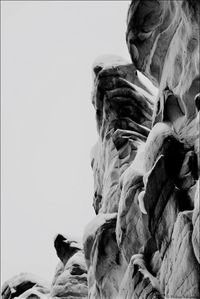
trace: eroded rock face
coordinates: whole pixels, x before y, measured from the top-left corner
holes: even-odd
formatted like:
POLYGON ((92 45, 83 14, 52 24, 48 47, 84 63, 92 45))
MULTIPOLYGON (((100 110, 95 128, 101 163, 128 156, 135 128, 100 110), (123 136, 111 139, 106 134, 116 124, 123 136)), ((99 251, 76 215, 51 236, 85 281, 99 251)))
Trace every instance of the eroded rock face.
POLYGON ((199 1, 181 0, 168 0, 164 1, 160 0, 146 0, 142 1, 136 0, 131 3, 128 14, 127 42, 130 53, 136 67, 150 78, 159 88, 159 95, 157 105, 155 108, 155 121, 167 120, 171 121, 178 132, 182 134, 186 142, 189 137, 188 132, 184 130, 186 125, 195 117, 195 96, 200 93, 199 62, 199 34, 200 6, 199 1), (170 90, 170 94, 166 91, 170 90))
POLYGON ((92 102, 95 109, 97 128, 99 138, 91 153, 91 163, 94 174, 94 194, 93 205, 97 215, 86 228, 83 239, 83 246, 61 235, 57 236, 54 243, 60 262, 57 268, 50 292, 42 286, 36 284, 29 279, 28 284, 13 280, 3 286, 3 298, 49 298, 131 299, 200 298, 200 211, 199 186, 200 164, 200 132, 199 127, 200 103, 199 53, 200 2, 196 0, 133 0, 128 11, 126 40, 132 60, 132 64, 116 56, 105 56, 98 59, 93 66, 94 83, 92 102), (141 73, 147 76, 150 80, 144 79, 141 73))
POLYGON ((26 299, 31 298, 36 298, 40 299, 46 298, 50 298, 50 284, 44 281, 40 278, 32 274, 28 273, 22 273, 20 274, 15 276, 9 280, 4 283, 2 287, 2 292, 1 294, 3 299, 22 298, 26 299))
POLYGON ((199 39, 200 3, 196 0, 151 0, 133 0, 129 8, 127 22, 127 43, 133 64, 128 63, 117 57, 100 58, 94 65, 94 79, 93 102, 95 109, 99 139, 92 152, 92 166, 94 173, 94 206, 97 216, 86 231, 84 239, 84 250, 89 273, 88 278, 89 298, 196 298, 200 298, 199 215, 199 177, 200 171, 199 144, 200 140, 199 125, 200 95, 199 64, 199 39), (158 89, 157 94, 154 88, 146 88, 150 85, 139 80, 139 71, 146 75, 158 89), (116 264, 116 256, 120 257, 120 262, 116 264))
POLYGON ((54 245, 57 254, 60 260, 60 262, 57 266, 53 280, 51 285, 32 274, 27 273, 23 273, 5 282, 2 288, 2 298, 5 299, 19 298, 22 299, 40 299, 67 298, 71 299, 80 298, 88 298, 87 275, 87 269, 84 255, 82 245, 78 242, 62 235, 58 234, 54 241, 54 245))
POLYGON ((96 213, 102 212, 107 213, 117 212, 120 195, 119 183, 119 179, 121 175, 129 165, 136 155, 137 149, 140 143, 145 141, 148 135, 152 117, 153 110, 153 101, 155 97, 155 93, 153 89, 143 88, 143 83, 138 76, 135 67, 118 57, 101 57, 95 62, 93 70, 94 76, 93 104, 96 111, 97 126, 99 134, 99 139, 92 152, 92 165, 94 172, 95 191, 94 198, 94 206, 96 213))
POLYGON ((52 298, 87 298, 88 294, 87 285, 87 270, 84 256, 81 244, 64 236, 59 234, 55 239, 54 244, 57 254, 60 259, 60 262, 57 267, 54 279, 53 280, 51 290, 51 294, 52 298))
POLYGON ((116 238, 115 230, 116 224, 116 213, 109 214, 105 214, 101 213, 89 224, 85 231, 84 238, 83 237, 85 257, 88 269, 88 280, 89 298, 117 298, 121 281, 123 276, 122 276, 124 272, 127 265, 123 258, 117 245, 116 238))
POLYGON ((92 152, 92 167, 94 171, 94 183, 95 187, 94 204, 95 211, 98 215, 86 231, 84 239, 84 250, 87 262, 88 270, 89 297, 94 298, 116 298, 118 295, 121 281, 128 263, 132 255, 137 252, 143 244, 143 240, 147 241, 149 236, 148 229, 144 232, 140 229, 140 225, 135 229, 135 223, 143 225, 141 211, 137 202, 139 193, 143 190, 144 185, 142 176, 143 172, 140 162, 140 154, 136 156, 139 147, 143 146, 149 133, 152 122, 153 104, 155 98, 156 92, 152 85, 146 87, 138 75, 134 66, 130 64, 118 57, 104 57, 97 60, 94 65, 94 80, 93 103, 96 111, 97 127, 99 134, 99 139, 92 152), (139 240, 133 241, 134 232, 138 234, 139 240), (101 252, 101 248, 106 246, 106 254, 101 252), (129 167, 135 159, 136 157, 135 167, 129 167), (133 171, 133 178, 130 182, 130 176, 133 171), (139 213, 136 218, 132 217, 135 213, 139 213), (125 231, 127 223, 129 228, 125 231), (135 193, 135 201, 132 199, 135 193), (115 233, 116 224, 118 228, 115 233), (137 244, 136 248, 133 247, 137 244))

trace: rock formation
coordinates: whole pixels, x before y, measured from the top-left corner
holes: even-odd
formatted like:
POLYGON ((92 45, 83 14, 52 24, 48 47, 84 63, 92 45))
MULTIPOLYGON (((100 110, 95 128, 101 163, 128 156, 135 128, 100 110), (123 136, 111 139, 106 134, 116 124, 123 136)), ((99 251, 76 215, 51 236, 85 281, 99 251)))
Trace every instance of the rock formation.
POLYGON ((3 299, 15 298, 72 298, 109 299, 143 299, 180 298, 195 299, 200 298, 200 211, 199 186, 200 164, 200 132, 199 127, 200 101, 199 50, 200 5, 199 0, 132 0, 128 11, 126 39, 132 62, 132 64, 117 56, 103 56, 96 60, 93 66, 94 83, 92 102, 95 109, 98 135, 98 140, 91 153, 91 164, 94 175, 94 191, 93 206, 97 216, 87 225, 83 238, 83 246, 61 235, 57 236, 54 243, 60 261, 53 280, 51 288, 47 288, 32 279, 20 276, 3 284, 3 299))
POLYGON ((137 74, 135 67, 118 57, 103 56, 96 61, 93 68, 94 78, 93 102, 96 112, 97 127, 99 134, 99 139, 92 151, 92 167, 94 171, 94 179, 95 187, 94 202, 93 202, 96 213, 117 212, 120 195, 121 193, 119 184, 119 180, 122 174, 134 158, 136 154, 139 144, 145 141, 148 135, 153 111, 153 92, 147 88, 143 89, 143 85, 137 74))
POLYGON ((40 278, 35 276, 35 275, 27 273, 22 273, 20 274, 15 276, 9 280, 4 283, 2 287, 2 298, 4 299, 21 298, 19 299, 26 298, 39 298, 43 299, 48 297, 50 292, 50 285, 44 281, 40 278))
POLYGON ((84 249, 88 270, 88 278, 89 298, 199 298, 200 294, 199 187, 200 164, 199 159, 199 118, 200 98, 199 55, 199 37, 200 5, 198 0, 179 0, 133 0, 128 11, 126 40, 133 64, 128 63, 117 57, 102 57, 96 61, 93 68, 94 78, 94 87, 92 100, 96 113, 97 129, 100 136, 92 151, 91 158, 94 175, 94 197, 93 204, 97 215, 85 230, 84 241, 84 249), (157 93, 150 83, 141 82, 140 72, 150 79, 151 83, 157 88, 157 93))
POLYGON ((51 294, 52 298, 68 298, 72 299, 79 298, 87 298, 88 293, 87 286, 87 270, 83 252, 81 244, 75 241, 68 239, 60 234, 55 238, 54 245, 58 256, 61 262, 57 265, 55 276, 53 280, 51 290, 51 294))
POLYGON ((44 282, 39 278, 31 274, 27 273, 23 273, 17 276, 16 276, 5 282, 2 288, 2 299, 10 299, 14 298, 27 299, 50 299, 59 298, 63 299, 67 298, 71 299, 84 298, 88 298, 87 277, 87 269, 83 252, 82 245, 75 241, 63 236, 63 235, 58 234, 55 239, 54 244, 55 249, 60 262, 57 266, 53 280, 51 285, 44 282))

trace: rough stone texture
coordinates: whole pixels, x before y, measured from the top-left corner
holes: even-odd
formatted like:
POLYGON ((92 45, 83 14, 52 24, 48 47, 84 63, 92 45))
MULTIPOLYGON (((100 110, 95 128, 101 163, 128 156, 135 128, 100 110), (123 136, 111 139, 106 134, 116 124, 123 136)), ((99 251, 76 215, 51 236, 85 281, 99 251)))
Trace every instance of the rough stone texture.
POLYGON ((131 64, 117 56, 104 56, 95 61, 93 67, 94 83, 92 102, 95 109, 98 135, 98 140, 91 153, 91 164, 94 175, 94 191, 93 206, 97 215, 86 227, 83 239, 83 246, 60 235, 55 240, 55 248, 61 261, 56 270, 50 293, 43 294, 36 284, 30 284, 21 290, 17 281, 16 288, 7 282, 3 288, 3 298, 40 298, 44 295, 53 298, 129 299, 149 299, 180 298, 195 299, 200 298, 200 211, 199 186, 200 164, 200 132, 199 127, 200 101, 199 50, 200 0, 132 0, 128 12, 126 39, 132 62, 131 64))
POLYGON ((125 263, 117 245, 116 238, 115 230, 116 224, 116 213, 109 214, 105 214, 101 213, 90 223, 86 229, 83 240, 84 240, 84 249, 86 261, 88 269, 88 276, 89 298, 117 298, 119 290, 119 286, 121 282, 124 271, 127 264, 125 263))
MULTIPOLYGON (((159 93, 157 107, 155 111, 156 120, 160 120, 167 119, 173 122, 177 131, 184 130, 184 126, 190 122, 195 116, 194 98, 199 92, 199 30, 200 8, 199 1, 193 0, 168 0, 164 1, 160 0, 147 0, 141 1, 137 0, 132 2, 128 14, 127 42, 131 56, 137 68, 147 75, 159 88, 159 93)), ((189 137, 186 133, 185 140, 189 137)))
POLYGON ((128 263, 129 262, 133 254, 138 253, 140 249, 147 241, 151 237, 145 220, 146 216, 142 212, 142 208, 140 203, 139 205, 139 199, 144 189, 142 167, 138 167, 137 163, 144 154, 142 149, 143 145, 139 148, 139 154, 137 153, 134 161, 130 166, 124 173, 121 178, 121 184, 122 188, 120 197, 118 213, 116 229, 117 239, 118 245, 121 250, 123 255, 128 263))
POLYGON ((37 299, 49 298, 50 290, 50 285, 44 281, 40 278, 32 274, 28 273, 22 273, 20 274, 15 276, 10 279, 3 284, 2 289, 2 299, 21 298, 39 298, 37 299))
POLYGON ((54 277, 51 284, 45 283, 41 279, 37 277, 32 274, 27 273, 23 273, 19 275, 14 277, 3 284, 2 291, 2 299, 10 299, 14 298, 27 299, 47 299, 60 298, 64 299, 69 298, 69 299, 82 298, 88 298, 87 275, 87 269, 84 256, 83 249, 81 244, 62 235, 58 234, 54 240, 54 244, 56 251, 57 255, 61 261, 57 266, 54 277))
POLYGON ((153 111, 153 99, 155 98, 154 91, 147 88, 143 89, 143 83, 137 75, 135 67, 118 57, 105 56, 98 59, 94 64, 93 70, 94 76, 93 104, 96 111, 97 128, 99 133, 99 139, 92 152, 92 165, 94 172, 95 191, 94 198, 94 206, 96 213, 100 212, 109 213, 117 212, 120 195, 119 180, 120 176, 129 165, 134 158, 138 147, 140 143, 145 141, 148 135, 153 111))
POLYGON ((133 0, 128 11, 126 40, 133 64, 128 63, 117 57, 104 57, 97 60, 94 65, 94 87, 92 101, 95 109, 99 139, 92 152, 91 158, 94 175, 94 198, 93 205, 97 215, 86 230, 84 238, 84 249, 88 270, 88 285, 90 298, 175 298, 200 298, 200 266, 199 177, 200 171, 199 144, 200 140, 199 125, 200 94, 199 59, 199 39, 200 3, 196 0, 133 0), (148 77, 158 90, 146 81, 141 82, 141 72, 148 77), (118 262, 116 266, 116 255, 118 262))
POLYGON ((87 298, 88 293, 87 286, 87 270, 83 252, 81 244, 80 244, 73 240, 70 240, 62 235, 58 235, 55 240, 54 244, 57 254, 60 259, 60 262, 57 267, 54 279, 53 280, 51 290, 51 294, 52 298, 68 298, 72 299, 77 298, 87 298))
POLYGON ((129 299, 133 298, 137 298, 162 299, 163 297, 160 293, 160 289, 158 281, 147 269, 145 263, 144 255, 142 254, 137 254, 133 255, 128 266, 125 274, 121 283, 118 299, 125 298, 129 299))
POLYGON ((200 207, 199 200, 200 202, 199 191, 200 187, 199 184, 199 180, 198 180, 196 192, 195 197, 195 205, 193 214, 192 219, 193 229, 192 238, 192 242, 194 251, 196 258, 197 259, 199 264, 200 264, 200 227, 200 207))

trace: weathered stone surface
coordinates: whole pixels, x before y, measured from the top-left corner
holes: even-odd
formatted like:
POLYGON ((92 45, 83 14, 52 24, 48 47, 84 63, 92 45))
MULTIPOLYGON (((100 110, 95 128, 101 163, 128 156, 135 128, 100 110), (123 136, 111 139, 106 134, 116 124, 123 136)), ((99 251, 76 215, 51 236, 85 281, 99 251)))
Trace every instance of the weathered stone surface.
POLYGON ((55 239, 54 242, 54 246, 56 250, 57 255, 63 264, 65 265, 71 256, 72 256, 77 252, 81 250, 82 248, 81 244, 76 241, 68 239, 68 238, 63 236, 63 235, 58 234, 55 239))
MULTIPOLYGON (((196 0, 133 0, 128 11, 126 40, 133 63, 129 63, 117 56, 105 56, 98 59, 93 66, 94 83, 92 102, 95 109, 97 128, 99 138, 91 153, 91 163, 94 174, 94 194, 93 205, 97 215, 86 228, 83 240, 83 246, 60 235, 55 240, 55 248, 61 261, 57 268, 50 293, 44 295, 56 298, 133 299, 168 298, 175 299, 180 298, 195 299, 200 298, 200 214, 199 184, 200 166, 200 130, 199 126, 200 108, 199 43, 200 2, 196 0), (140 72, 150 78, 149 82, 140 72)), ((32 284, 17 296, 21 298, 42 298, 41 290, 32 284)), ((12 289, 8 283, 3 289, 3 298, 13 298, 12 289)))
POLYGON ((83 249, 81 244, 64 236, 59 234, 55 237, 54 243, 55 249, 60 261, 56 269, 55 275, 51 285, 44 282, 37 277, 31 274, 27 273, 23 273, 10 279, 9 281, 5 282, 2 288, 2 298, 4 299, 19 298, 28 299, 34 298, 39 299, 52 298, 67 298, 71 299, 80 298, 88 298, 87 275, 87 269, 84 256, 83 249))
POLYGON ((128 264, 133 254, 138 253, 141 248, 147 241, 150 237, 150 235, 145 218, 147 216, 142 213, 141 203, 139 203, 139 195, 143 192, 144 188, 143 177, 143 169, 142 165, 138 165, 139 161, 142 164, 143 153, 142 145, 139 150, 134 160, 121 177, 120 181, 121 187, 122 185, 121 195, 119 203, 116 231, 118 245, 122 252, 128 264))
POLYGON ((164 298, 161 292, 158 280, 147 270, 143 254, 135 254, 137 255, 133 255, 128 266, 125 274, 121 283, 118 297, 119 299, 123 298, 130 299, 134 298, 149 299, 160 299, 164 298))
MULTIPOLYGON (((185 152, 181 144, 178 139, 174 139, 174 133, 171 133, 171 142, 173 139, 175 143, 170 142, 169 135, 162 140, 160 148, 157 148, 160 157, 155 156, 156 161, 147 177, 146 187, 144 197, 144 205, 148 215, 148 227, 152 235, 155 239, 160 255, 162 261, 158 276, 162 293, 167 297, 174 298, 184 297, 189 298, 198 298, 200 281, 199 280, 199 265, 196 259, 193 250, 192 241, 193 225, 192 227, 193 202, 187 191, 194 186, 196 173, 192 172, 194 163, 191 159, 195 153, 191 151, 185 152)), ((150 137, 152 136, 156 139, 158 134, 160 139, 159 131, 155 132, 157 124, 152 130, 150 137)), ((149 151, 152 145, 147 141, 146 146, 150 146, 149 151)), ((198 216, 193 218, 198 219, 198 216)))
POLYGON ((119 249, 117 245, 115 232, 116 222, 116 212, 111 214, 99 214, 86 228, 83 240, 84 246, 85 257, 88 269, 88 278, 89 298, 100 298, 104 299, 109 298, 117 298, 119 288, 125 269, 127 265, 123 259, 120 253, 119 249))
POLYGON ((94 200, 94 207, 97 214, 100 211, 106 213, 117 212, 120 193, 118 182, 121 174, 129 165, 134 158, 138 147, 141 142, 145 141, 148 135, 151 125, 153 102, 155 98, 155 92, 153 89, 143 88, 144 84, 137 74, 135 67, 118 57, 109 57, 101 57, 95 63, 93 68, 94 76, 94 87, 92 100, 96 111, 97 126, 99 134, 99 139, 92 152, 92 165, 94 172, 95 193, 94 200))
POLYGON ((2 292, 1 294, 3 299, 20 298, 50 298, 49 296, 50 292, 50 285, 39 277, 36 276, 30 273, 22 273, 20 274, 15 276, 4 283, 2 287, 2 292))
POLYGON ((58 265, 56 271, 55 276, 53 280, 51 290, 51 294, 52 298, 71 298, 69 299, 78 298, 87 298, 88 294, 87 285, 87 270, 85 262, 84 255, 81 244, 73 240, 71 240, 59 234, 55 239, 54 244, 57 254, 61 261, 58 265))
POLYGON ((40 288, 36 287, 32 287, 32 288, 26 291, 18 297, 16 298, 23 299, 45 299, 49 298, 47 299, 52 299, 52 298, 49 293, 44 292, 44 290, 40 288))
POLYGON ((132 2, 128 14, 128 18, 127 41, 130 53, 136 67, 144 73, 159 86, 159 94, 156 114, 158 119, 162 120, 166 110, 168 115, 167 117, 174 122, 179 122, 175 126, 177 130, 183 129, 190 119, 195 116, 194 98, 199 92, 199 18, 200 6, 199 1, 181 0, 155 0, 151 1, 147 0, 141 1, 137 0, 132 2), (172 91, 173 97, 169 98, 168 103, 166 102, 165 89, 172 91))
POLYGON ((200 263, 200 199, 199 190, 200 188, 199 179, 196 187, 196 191, 194 199, 194 210, 192 218, 193 229, 192 236, 192 242, 195 256, 198 261, 199 265, 200 263))
MULTIPOLYGON (((101 296, 104 298, 116 298, 119 290, 119 282, 125 271, 125 266, 132 256, 143 244, 143 239, 147 239, 148 232, 143 232, 139 225, 137 230, 134 227, 135 223, 132 216, 138 210, 138 215, 142 216, 137 200, 138 194, 143 189, 143 184, 142 173, 136 174, 134 172, 133 182, 122 178, 127 178, 126 172, 134 160, 138 149, 146 141, 151 125, 153 101, 155 98, 155 88, 151 90, 145 87, 143 83, 139 78, 133 65, 128 64, 121 59, 115 57, 108 63, 105 57, 94 64, 94 82, 93 103, 96 110, 97 127, 99 134, 99 139, 92 152, 92 167, 94 171, 95 194, 94 201, 94 206, 96 213, 100 213, 96 218, 93 223, 93 227, 98 227, 94 233, 89 234, 84 243, 84 247, 86 258, 88 253, 92 256, 97 256, 96 259, 89 257, 88 270, 89 293, 91 298, 101 296), (105 229, 107 229, 107 234, 111 229, 114 239, 108 248, 114 246, 113 250, 108 250, 106 257, 101 253, 96 245, 89 250, 91 244, 87 240, 93 239, 92 243, 103 241, 105 229), (110 212, 117 212, 119 200, 122 201, 121 205, 121 209, 118 214, 118 220, 117 241, 115 236, 116 222, 116 218, 110 229, 108 224, 100 224, 104 217, 101 213, 105 213, 106 217, 110 217, 110 212), (113 266, 109 271, 109 278, 105 278, 104 268, 107 269, 104 264, 104 260, 115 265, 116 262, 113 254, 116 250, 117 259, 120 259, 119 265, 113 266), (136 192, 136 202, 133 201, 132 209, 129 210, 132 200, 131 196, 125 198, 121 189, 126 193, 128 187, 133 188, 132 195, 136 192), (133 236, 136 230, 139 237, 142 231, 141 240, 129 242, 128 236, 129 232, 133 236), (129 224, 127 231, 124 233, 127 221, 129 224), (139 185, 135 188, 134 184, 138 179, 139 185), (133 247, 138 243, 136 249, 133 247), (120 253, 119 248, 122 249, 120 253)), ((134 171, 136 172, 140 159, 139 154, 135 164, 137 166, 134 171)), ((139 224, 144 225, 140 218, 139 224)))
POLYGON ((192 234, 193 230, 192 221, 192 212, 185 211, 187 212, 180 212, 174 224, 173 231, 170 242, 168 244, 168 248, 165 249, 165 252, 161 266, 160 273, 160 282, 161 288, 164 292, 166 297, 175 298, 199 298, 200 290, 200 284, 199 265, 195 257, 192 244, 192 234))
MULTIPOLYGON (((116 212, 116 244, 124 266, 116 269, 123 279, 121 284, 116 287, 115 298, 200 298, 199 245, 199 193, 197 181, 200 173, 199 136, 200 79, 199 74, 199 18, 200 6, 199 1, 181 0, 134 0, 130 5, 127 22, 127 44, 134 65, 128 64, 117 58, 108 61, 99 60, 94 67, 94 82, 93 103, 95 107, 99 140, 92 153, 92 163, 95 189, 94 208, 99 218, 104 219, 103 213, 116 212), (149 90, 138 81, 138 70, 145 74, 158 88, 158 94, 149 90), (151 106, 154 105, 154 114, 152 119, 151 106)), ((112 253, 109 258, 90 250, 90 281, 96 282, 95 271, 108 259, 112 260, 112 253), (94 263, 94 256, 98 258, 94 263)), ((109 282, 115 277, 116 273, 110 273, 109 282)), ((101 292, 95 292, 95 298, 101 298, 101 292)), ((98 240, 107 227, 99 231, 98 240)), ((102 290, 102 281, 98 281, 98 289, 102 290)), ((114 292, 110 296, 107 287, 107 296, 113 298, 114 292)), ((109 286, 112 290, 114 283, 110 283, 109 286)))

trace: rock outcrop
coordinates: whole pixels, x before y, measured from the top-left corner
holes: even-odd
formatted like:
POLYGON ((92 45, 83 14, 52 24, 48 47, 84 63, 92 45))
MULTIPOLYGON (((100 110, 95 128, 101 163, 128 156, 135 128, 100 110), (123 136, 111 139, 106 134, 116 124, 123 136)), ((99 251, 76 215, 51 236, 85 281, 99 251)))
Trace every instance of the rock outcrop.
POLYGON ((119 178, 134 158, 136 154, 139 144, 145 141, 149 133, 153 110, 153 91, 147 89, 143 89, 143 84, 137 75, 135 67, 118 57, 103 56, 96 61, 93 68, 94 78, 93 102, 96 112, 97 127, 99 134, 99 139, 92 151, 92 167, 94 171, 95 183, 94 206, 96 213, 103 212, 113 213, 118 211, 118 205, 121 192, 119 184, 119 178))
POLYGON ((87 275, 87 269, 84 255, 82 245, 78 242, 62 235, 58 234, 54 241, 54 246, 56 250, 57 255, 60 261, 56 268, 55 274, 51 284, 46 283, 41 279, 32 274, 28 273, 23 273, 12 278, 4 283, 2 289, 2 299, 10 299, 14 298, 27 299, 50 299, 59 298, 63 299, 67 298, 71 299, 84 298, 88 298, 87 275))
POLYGON ((51 290, 51 294, 52 298, 68 298, 72 299, 79 298, 87 298, 88 294, 87 285, 87 270, 84 256, 82 248, 82 245, 75 241, 67 238, 59 234, 55 239, 54 244, 57 254, 61 262, 57 265, 56 272, 52 284, 51 290))
POLYGON ((50 292, 50 284, 44 281, 40 278, 32 274, 28 273, 22 273, 20 274, 15 276, 10 279, 3 284, 2 289, 2 298, 4 299, 21 298, 19 299, 26 298, 31 298, 42 299, 49 298, 50 292))
POLYGON ((92 100, 96 113, 97 129, 100 137, 92 151, 91 158, 94 175, 94 208, 97 215, 86 229, 84 237, 84 249, 88 270, 88 278, 89 298, 200 298, 200 283, 199 186, 200 165, 199 160, 199 116, 200 102, 199 47, 200 5, 198 0, 180 0, 133 0, 128 11, 126 40, 132 60, 131 64, 118 57, 102 57, 96 61, 93 68, 94 78, 94 87, 92 100), (150 79, 142 82, 140 72, 150 79))
POLYGON ((199 123, 200 111, 199 41, 200 13, 200 2, 196 0, 132 0, 128 12, 126 39, 132 62, 132 64, 117 56, 103 56, 96 60, 93 66, 94 84, 92 96, 92 103, 95 108, 98 140, 91 152, 91 164, 94 175, 94 191, 93 206, 97 216, 87 225, 83 238, 83 246, 61 235, 57 236, 54 243, 57 254, 60 260, 51 287, 46 287, 30 277, 19 276, 5 283, 2 290, 3 299, 18 298, 64 298, 117 299, 149 299, 180 298, 195 299, 200 298, 200 209, 199 186, 200 164, 200 134, 199 123))
POLYGON ((88 278, 89 298, 117 298, 120 284, 122 279, 122 273, 126 270, 122 268, 124 267, 123 257, 121 254, 117 244, 115 231, 116 225, 116 213, 99 213, 96 217, 88 226, 85 233, 84 238, 84 249, 86 261, 88 269, 88 278))

